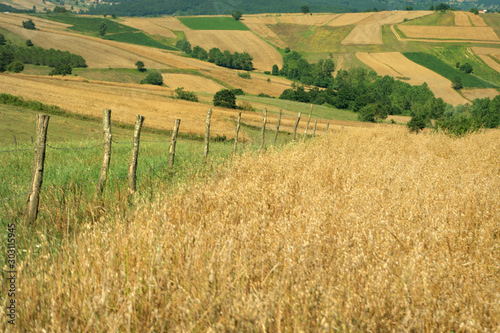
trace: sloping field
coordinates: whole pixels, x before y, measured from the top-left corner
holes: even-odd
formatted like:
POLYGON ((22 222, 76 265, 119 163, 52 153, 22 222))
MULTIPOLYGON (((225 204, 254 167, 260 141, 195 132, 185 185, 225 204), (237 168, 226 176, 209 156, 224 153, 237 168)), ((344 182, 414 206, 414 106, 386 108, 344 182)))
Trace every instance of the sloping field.
POLYGON ((482 41, 500 41, 493 29, 489 27, 461 27, 443 26, 439 27, 431 26, 398 25, 397 27, 409 38, 418 38, 441 39, 473 40, 482 41))
POLYGON ((473 25, 477 27, 486 27, 488 26, 484 20, 480 15, 476 15, 470 12, 466 12, 466 13, 470 18, 472 22, 473 25))
POLYGON ((339 17, 342 14, 316 14, 312 15, 296 14, 284 14, 277 18, 277 22, 287 24, 311 25, 323 25, 327 24, 331 21, 339 17))
POLYGON ((230 31, 224 30, 220 31, 216 30, 191 30, 185 32, 187 38, 193 46, 199 46, 207 50, 216 47, 223 51, 228 50, 231 52, 248 52, 253 58, 254 67, 262 71, 271 70, 273 65, 276 64, 282 68, 282 56, 273 47, 262 40, 251 31, 230 31))
POLYGON ((500 48, 494 48, 476 47, 472 47, 472 50, 487 64, 491 67, 499 72, 500 72, 500 63, 491 58, 490 56, 492 56, 496 58, 500 61, 500 48))
MULTIPOLYGON (((57 78, 1 74, 0 81, 2 92, 20 96, 48 104, 56 105, 71 112, 98 117, 102 117, 102 110, 108 108, 112 110, 112 116, 113 120, 129 124, 134 124, 136 114, 140 114, 146 117, 146 126, 162 129, 171 129, 174 119, 178 117, 182 119, 180 131, 186 133, 202 134, 205 130, 205 120, 207 109, 211 106, 165 97, 171 95, 173 89, 148 85, 120 84, 107 83, 95 81, 85 82, 81 79, 71 78, 64 80, 57 78)), ((229 120, 237 116, 237 112, 213 107, 214 113, 213 131, 234 131, 234 124, 229 120)), ((250 117, 261 117, 253 112, 249 112, 250 117)), ((228 132, 228 136, 233 134, 228 132)))
POLYGON ((399 11, 395 12, 382 12, 376 13, 358 22, 350 34, 342 41, 342 45, 365 45, 376 44, 381 45, 383 44, 382 35, 382 26, 388 24, 394 24, 402 22, 406 19, 414 19, 429 14, 429 11, 399 11))
POLYGON ((28 10, 32 10, 33 9, 33 5, 35 5, 37 9, 37 11, 41 11, 43 8, 52 9, 56 6, 56 5, 48 1, 40 0, 16 0, 12 1, 5 1, 5 3, 15 8, 28 10))
POLYGON ((361 53, 361 57, 358 58, 372 68, 379 74, 383 76, 388 75, 395 77, 405 77, 411 80, 404 81, 414 85, 419 85, 425 82, 437 97, 441 97, 445 102, 455 105, 468 103, 461 95, 451 87, 451 81, 432 71, 411 61, 398 52, 387 52, 385 53, 361 53), (367 62, 368 56, 372 58, 367 62))
POLYGON ((334 19, 327 24, 330 26, 338 26, 353 25, 375 14, 371 12, 366 12, 368 13, 348 13, 342 14, 334 19))
POLYGON ((63 23, 50 20, 43 19, 36 17, 28 15, 23 14, 11 13, 10 14, 0 13, 0 22, 4 24, 10 24, 10 25, 22 27, 22 22, 30 19, 34 22, 37 29, 45 29, 64 30, 71 25, 63 23))
POLYGON ((472 101, 477 98, 485 98, 487 97, 491 99, 495 98, 498 95, 500 95, 500 93, 497 89, 491 88, 487 88, 485 89, 462 89, 462 94, 468 99, 472 101))
POLYGON ((246 19, 244 23, 253 32, 265 40, 266 40, 278 47, 283 48, 287 47, 286 43, 273 31, 270 29, 266 23, 260 22, 258 18, 253 18, 251 19, 246 19))
MULTIPOLYGON (((45 238, 37 251, 29 249, 25 261, 19 268, 17 310, 20 314, 13 329, 4 315, 0 322, 0 331, 36 332, 41 327, 53 332, 104 332, 108 331, 197 332, 225 331, 236 332, 453 332, 496 332, 500 321, 499 285, 500 249, 498 242, 500 211, 500 131, 490 130, 458 140, 442 135, 413 135, 403 128, 365 129, 339 131, 309 144, 234 159, 230 166, 200 184, 189 184, 173 194, 159 194, 155 202, 141 203, 134 211, 108 216, 61 244, 56 254, 45 238)), ((9 299, 5 297, 1 307, 7 308, 9 299)))
POLYGON ((159 24, 165 20, 162 18, 133 18, 129 17, 131 18, 126 18, 119 22, 121 23, 140 30, 152 35, 158 35, 167 38, 176 38, 176 35, 169 29, 159 24))
POLYGON ((471 27, 472 25, 470 20, 469 17, 466 12, 460 11, 456 11, 454 12, 455 18, 455 24, 456 26, 467 27, 471 27))
POLYGON ((165 84, 172 89, 175 89, 179 87, 184 87, 186 91, 203 92, 214 94, 225 87, 207 78, 186 74, 166 73, 162 74, 163 78, 165 84))

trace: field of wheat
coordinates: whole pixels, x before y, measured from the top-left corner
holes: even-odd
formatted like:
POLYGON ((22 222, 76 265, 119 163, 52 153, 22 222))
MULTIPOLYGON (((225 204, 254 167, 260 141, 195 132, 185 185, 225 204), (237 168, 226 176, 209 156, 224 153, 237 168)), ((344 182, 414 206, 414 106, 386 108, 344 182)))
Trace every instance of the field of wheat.
POLYGON ((48 239, 28 250, 27 258, 19 268, 16 326, 7 324, 5 315, 0 318, 1 331, 59 332, 146 331, 150 332, 219 331, 279 332, 284 331, 440 331, 444 332, 495 331, 500 330, 500 224, 500 131, 490 131, 455 139, 439 134, 409 134, 406 129, 394 127, 335 131, 318 140, 259 155, 242 155, 208 181, 184 186, 179 193, 161 197, 155 202, 138 203, 136 212, 103 217, 101 221, 62 245, 57 253, 50 253, 48 239))

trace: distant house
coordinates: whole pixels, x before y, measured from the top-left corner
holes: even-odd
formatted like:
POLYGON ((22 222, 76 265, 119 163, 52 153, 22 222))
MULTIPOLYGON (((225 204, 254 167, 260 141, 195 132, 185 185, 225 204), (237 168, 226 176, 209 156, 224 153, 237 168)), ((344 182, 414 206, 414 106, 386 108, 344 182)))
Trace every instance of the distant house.
POLYGON ((482 14, 484 14, 488 12, 488 10, 479 10, 478 12, 482 14))

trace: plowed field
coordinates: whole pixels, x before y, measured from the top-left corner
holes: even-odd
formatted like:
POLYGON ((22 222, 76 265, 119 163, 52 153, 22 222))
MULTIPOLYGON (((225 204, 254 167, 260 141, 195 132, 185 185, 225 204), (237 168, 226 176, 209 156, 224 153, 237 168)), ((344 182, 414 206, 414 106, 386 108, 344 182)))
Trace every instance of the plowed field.
POLYGON ((411 61, 398 52, 389 52, 385 53, 369 53, 371 54, 361 53, 357 54, 358 58, 376 71, 379 75, 389 75, 395 77, 404 77, 410 80, 404 81, 414 85, 419 85, 425 82, 434 93, 436 97, 440 97, 446 102, 455 105, 467 103, 468 101, 452 88, 449 80, 430 70, 411 61))
POLYGON ((248 52, 253 58, 254 67, 262 71, 267 70, 271 70, 273 65, 276 64, 282 68, 282 56, 270 45, 265 42, 251 31, 229 31, 225 30, 221 31, 215 30, 192 30, 185 32, 187 38, 193 46, 200 46, 207 50, 216 47, 222 50, 228 50, 231 52, 248 52))
POLYGON ((499 41, 498 37, 492 28, 488 27, 460 27, 442 26, 438 27, 432 26, 422 26, 398 25, 398 28, 410 38, 419 38, 442 39, 472 40, 491 41, 499 41))

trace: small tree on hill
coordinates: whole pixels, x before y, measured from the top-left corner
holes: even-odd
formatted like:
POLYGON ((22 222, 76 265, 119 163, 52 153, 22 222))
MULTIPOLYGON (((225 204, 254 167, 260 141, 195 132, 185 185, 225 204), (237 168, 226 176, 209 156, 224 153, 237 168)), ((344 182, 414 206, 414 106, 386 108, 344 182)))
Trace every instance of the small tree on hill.
POLYGON ((30 39, 27 39, 25 43, 27 47, 31 47, 34 46, 34 45, 30 39))
POLYGON ((24 21, 22 22, 23 26, 26 29, 33 30, 37 29, 35 28, 35 24, 30 18, 28 21, 24 21))
POLYGON ((140 72, 142 72, 146 71, 145 64, 141 61, 137 61, 135 64, 135 65, 140 72))
POLYGON ((452 88, 456 90, 462 89, 463 87, 462 81, 461 81, 460 77, 455 77, 452 82, 452 88))
POLYGON ((239 10, 237 10, 232 13, 232 17, 236 20, 240 20, 240 17, 241 19, 243 13, 239 10))
POLYGON ((303 5, 301 8, 301 12, 304 14, 310 13, 310 10, 308 6, 307 5, 303 5))
POLYGON ((148 84, 157 85, 161 86, 163 83, 163 79, 162 75, 158 72, 153 72, 149 74, 148 74, 146 78, 139 83, 144 84, 148 84))
POLYGON ((61 76, 69 75, 72 73, 72 69, 70 65, 66 64, 58 64, 49 74, 50 76, 57 75, 63 75, 61 76))
POLYGON ((412 117, 410 121, 406 124, 411 133, 412 132, 417 133, 424 129, 426 127, 427 121, 426 117, 422 114, 416 114, 416 115, 412 117))
POLYGON ((100 37, 102 38, 106 35, 107 25, 105 22, 101 22, 99 26, 99 28, 98 32, 100 37))
POLYGON ((222 107, 235 109, 236 107, 236 95, 231 90, 225 89, 223 89, 219 91, 214 95, 213 102, 214 106, 220 106, 222 107))

